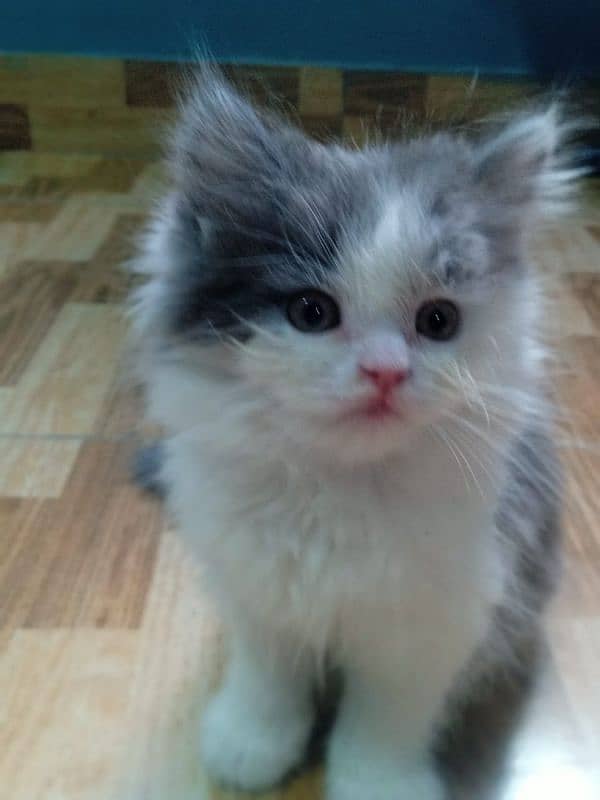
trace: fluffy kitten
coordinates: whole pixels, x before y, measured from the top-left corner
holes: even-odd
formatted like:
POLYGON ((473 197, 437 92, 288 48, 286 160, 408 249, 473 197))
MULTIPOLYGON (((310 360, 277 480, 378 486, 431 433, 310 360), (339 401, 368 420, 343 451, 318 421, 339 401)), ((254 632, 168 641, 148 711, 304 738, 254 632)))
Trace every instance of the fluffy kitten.
POLYGON ((556 108, 518 115, 478 140, 443 134, 358 150, 316 143, 280 119, 258 111, 213 73, 205 71, 187 94, 169 150, 173 185, 155 213, 134 266, 148 279, 133 299, 150 415, 170 430, 161 474, 182 530, 202 561, 230 635, 230 657, 223 684, 202 720, 202 754, 209 773, 220 781, 254 791, 275 784, 302 760, 314 720, 312 693, 324 662, 342 668, 345 688, 328 748, 326 789, 329 800, 438 800, 446 795, 430 754, 436 732, 484 675, 503 670, 537 637, 539 615, 554 580, 559 525, 558 488, 542 386, 543 352, 537 340, 541 302, 524 246, 536 226, 562 212, 576 174, 560 155, 567 128, 556 108))

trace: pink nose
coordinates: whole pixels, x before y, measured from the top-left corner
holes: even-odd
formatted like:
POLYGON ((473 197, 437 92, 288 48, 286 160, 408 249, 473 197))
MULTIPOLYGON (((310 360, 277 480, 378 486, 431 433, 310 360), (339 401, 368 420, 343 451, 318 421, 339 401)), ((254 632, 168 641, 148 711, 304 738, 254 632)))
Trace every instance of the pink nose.
POLYGON ((394 388, 404 382, 409 377, 409 370, 392 367, 371 367, 360 365, 359 370, 361 375, 372 382, 382 393, 387 394, 394 388))

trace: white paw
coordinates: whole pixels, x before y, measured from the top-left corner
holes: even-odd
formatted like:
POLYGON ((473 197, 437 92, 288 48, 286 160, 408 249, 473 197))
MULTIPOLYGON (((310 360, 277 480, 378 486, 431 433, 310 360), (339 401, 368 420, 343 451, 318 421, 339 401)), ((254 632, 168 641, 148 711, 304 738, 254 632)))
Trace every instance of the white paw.
POLYGON ((361 760, 345 767, 339 762, 328 766, 326 800, 400 800, 444 800, 446 795, 441 781, 428 765, 409 765, 400 761, 384 765, 361 760))
POLYGON ((302 761, 312 723, 312 717, 309 711, 270 709, 268 713, 259 714, 250 704, 242 704, 226 690, 216 695, 210 703, 203 718, 201 733, 201 753, 207 771, 212 779, 227 786, 250 791, 264 790, 277 784, 296 766, 302 761))

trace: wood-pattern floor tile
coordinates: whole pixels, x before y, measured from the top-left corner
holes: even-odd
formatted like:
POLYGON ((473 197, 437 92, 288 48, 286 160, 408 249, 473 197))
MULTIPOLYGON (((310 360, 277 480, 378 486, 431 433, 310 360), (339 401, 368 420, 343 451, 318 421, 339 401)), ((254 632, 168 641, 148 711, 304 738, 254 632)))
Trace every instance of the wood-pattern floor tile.
MULTIPOLYGON (((176 534, 164 531, 163 509, 130 486, 128 472, 135 440, 159 432, 141 422, 142 398, 124 354, 125 326, 119 307, 131 280, 119 270, 146 211, 168 182, 160 164, 142 159, 155 151, 157 115, 128 71, 130 108, 106 105, 103 110, 87 108, 86 85, 124 93, 126 85, 112 64, 103 75, 78 75, 72 86, 73 102, 61 109, 31 104, 34 144, 66 152, 7 152, 0 154, 0 694, 0 779, 12 800, 240 800, 244 795, 209 786, 197 755, 198 720, 208 696, 218 681, 226 649, 213 606, 205 594, 202 575, 176 534)), ((559 442, 568 478, 566 572, 548 624, 552 659, 513 747, 506 784, 497 800, 528 800, 567 796, 575 800, 597 800, 598 771, 600 554, 598 477, 600 472, 600 361, 598 357, 600 244, 600 181, 590 181, 584 190, 585 205, 554 233, 543 235, 535 247, 560 318, 550 320, 550 338, 559 351, 554 380, 564 411, 559 442)), ((416 118, 437 104, 455 115, 508 102, 529 89, 524 83, 477 82, 470 101, 461 104, 469 79, 430 80, 354 73, 342 82, 339 70, 237 67, 227 70, 264 102, 273 103, 272 90, 283 98, 280 105, 296 109, 304 126, 322 136, 342 124, 344 137, 365 141, 378 117, 385 127, 395 127, 402 96, 416 118)), ((315 800, 322 795, 319 769, 274 792, 260 795, 261 800, 315 800)), ((34 84, 27 60, 0 58, 0 102, 11 102, 5 77, 26 94, 34 84)), ((164 68, 148 92, 171 104, 164 68)), ((67 81, 65 62, 53 66, 60 81, 67 81)))
POLYGON ((569 336, 562 339, 560 353, 560 361, 556 368, 556 382, 561 408, 559 415, 562 419, 560 427, 565 432, 563 437, 565 446, 572 444, 575 456, 583 448, 600 444, 600 409, 597 398, 600 391, 600 375, 597 340, 597 336, 569 336))
POLYGON ((99 108, 59 107, 32 106, 29 110, 29 117, 32 145, 36 150, 60 153, 92 154, 149 159, 158 157, 160 150, 161 132, 169 117, 159 113, 157 109, 120 106, 99 108))
POLYGON ((34 107, 56 107, 55 97, 60 95, 61 105, 71 108, 95 109, 99 107, 123 107, 125 99, 125 87, 122 61, 118 59, 57 55, 44 56, 40 54, 30 58, 29 71, 28 104, 34 107))
POLYGON ((258 103, 291 109, 297 109, 299 101, 299 76, 300 70, 296 67, 277 67, 262 65, 224 65, 223 69, 226 76, 243 91, 249 93, 258 103))
POLYGON ((594 324, 596 331, 600 331, 600 271, 596 273, 589 273, 573 272, 565 277, 573 294, 584 307, 594 324))
MULTIPOLYGON (((564 620, 576 618, 581 619, 595 619, 597 615, 598 599, 600 595, 600 561, 577 553, 575 548, 570 544, 564 562, 560 591, 553 604, 552 611, 554 618, 564 620)), ((576 519, 571 520, 567 515, 567 541, 569 542, 577 536, 573 529, 576 519)))
POLYGON ((415 117, 421 121, 425 112, 426 88, 426 80, 424 76, 416 74, 409 74, 357 71, 344 71, 344 114, 361 116, 375 120, 383 128, 393 128, 403 123, 406 118, 415 117))
POLYGON ((37 498, 59 497, 68 479, 79 450, 80 445, 79 441, 59 441, 27 440, 17 439, 4 439, 0 444, 2 448, 2 457, 0 461, 0 496, 24 498, 30 497, 37 498))
POLYGON ((124 71, 126 90, 126 102, 128 106, 139 107, 168 108, 174 104, 177 91, 181 85, 184 72, 184 66, 175 62, 153 61, 125 60, 124 65, 124 71))
POLYGON ((42 222, 4 222, 0 221, 0 280, 7 269, 29 249, 35 246, 45 229, 42 222))
POLYGON ((328 117, 341 118, 344 110, 343 95, 343 76, 341 70, 333 69, 325 69, 313 67, 304 67, 300 70, 299 97, 299 113, 301 117, 328 117))
POLYGON ((61 259, 67 261, 86 261, 92 258, 98 248, 104 241, 114 223, 115 213, 113 209, 96 206, 86 195, 73 195, 66 200, 59 213, 20 256, 25 259, 61 259))
POLYGON ((96 426, 96 433, 105 436, 120 436, 141 431, 143 426, 147 424, 143 420, 144 414, 143 393, 141 388, 130 373, 132 368, 127 366, 130 361, 130 355, 126 354, 121 364, 113 383, 105 397, 105 401, 98 415, 96 426))
POLYGON ((0 663, 0 693, 3 710, 0 732, 0 770, 5 800, 116 800, 113 765, 130 746, 123 723, 133 679, 137 633, 124 631, 56 631, 19 631, 14 634, 0 663))
POLYGON ((13 103, 4 103, 0 105, 0 150, 27 150, 32 148, 32 136, 30 118, 27 107, 24 105, 13 103))
POLYGON ((66 627, 139 628, 145 609, 147 592, 153 578, 155 558, 163 524, 163 509, 129 485, 127 468, 131 452, 127 446, 115 443, 90 443, 82 445, 68 481, 58 499, 33 501, 6 510, 0 574, 0 625, 5 628, 25 627, 38 628, 66 627))
POLYGON ((97 154, 85 155, 19 151, 0 153, 0 185, 15 186, 31 185, 32 180, 37 176, 66 178, 85 175, 97 164, 101 161, 101 156, 97 154))
POLYGON ((0 433, 84 435, 91 433, 107 392, 112 382, 120 352, 123 346, 124 323, 119 309, 109 305, 68 304, 61 311, 12 394, 3 404, 3 413, 0 422, 0 433))
POLYGON ((590 757, 595 758, 597 767, 600 750, 600 683, 598 679, 598 654, 600 650, 600 619, 580 619, 576 617, 570 620, 555 620, 550 623, 550 638, 553 652, 565 690, 584 742, 588 746, 590 757))
POLYGON ((0 283, 0 385, 14 384, 18 381, 31 358, 38 350, 61 308, 72 293, 77 281, 72 265, 48 261, 20 263, 10 269, 0 283))

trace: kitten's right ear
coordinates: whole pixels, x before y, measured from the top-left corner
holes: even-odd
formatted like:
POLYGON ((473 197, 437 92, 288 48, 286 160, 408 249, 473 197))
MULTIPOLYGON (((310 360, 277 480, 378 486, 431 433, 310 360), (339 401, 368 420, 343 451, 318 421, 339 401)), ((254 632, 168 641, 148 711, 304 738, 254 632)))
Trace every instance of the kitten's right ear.
POLYGON ((180 104, 180 117, 171 141, 170 156, 177 187, 188 200, 195 213, 217 223, 253 224, 260 218, 266 207, 273 207, 281 190, 291 182, 297 182, 309 172, 315 146, 302 134, 274 115, 258 110, 231 86, 214 66, 199 68, 183 95, 180 104))

